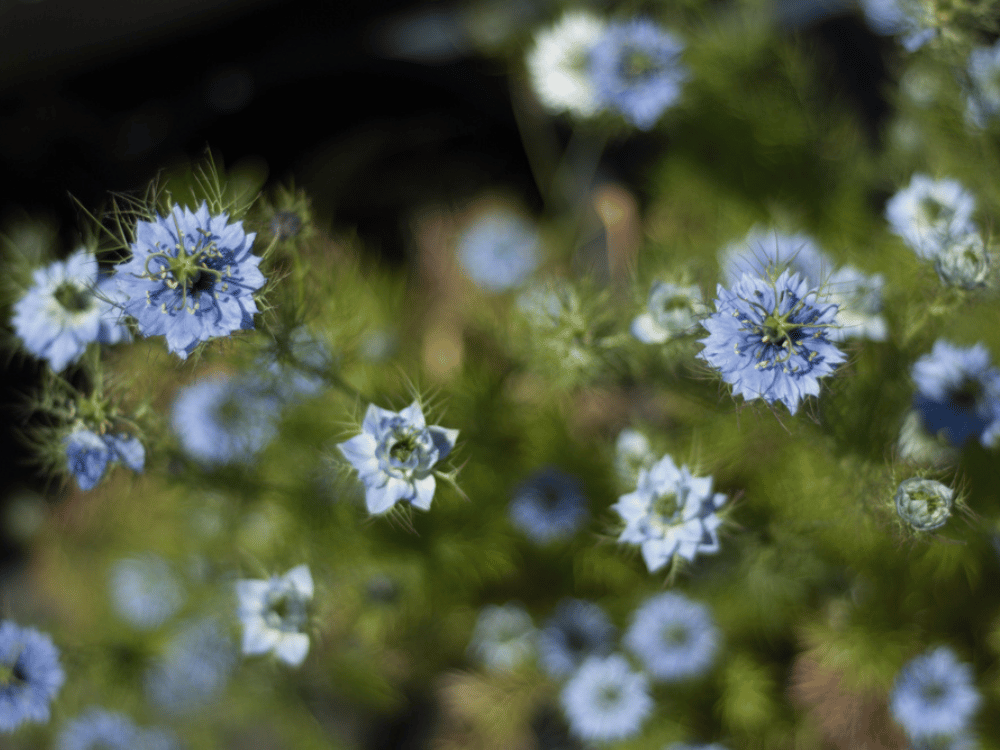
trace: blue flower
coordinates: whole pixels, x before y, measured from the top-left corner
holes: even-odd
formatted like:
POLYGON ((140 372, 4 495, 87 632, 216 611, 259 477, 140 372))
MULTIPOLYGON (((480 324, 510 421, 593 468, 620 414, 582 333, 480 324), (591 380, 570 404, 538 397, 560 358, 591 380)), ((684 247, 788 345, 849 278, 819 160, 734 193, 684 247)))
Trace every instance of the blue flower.
POLYGON ((655 705, 650 693, 648 679, 641 673, 632 671, 627 660, 622 655, 614 654, 607 657, 589 657, 566 683, 560 695, 560 701, 572 733, 584 741, 614 741, 628 738, 638 734, 655 705))
POLYGON ((80 489, 86 491, 92 489, 101 479, 111 463, 121 462, 137 473, 141 473, 144 468, 145 450, 138 438, 122 433, 116 435, 106 434, 100 435, 81 427, 68 435, 64 440, 66 451, 68 471, 74 476, 80 489))
POLYGON ((370 514, 386 513, 399 501, 406 501, 423 510, 429 509, 436 487, 433 467, 450 453, 458 436, 458 430, 427 425, 419 403, 415 402, 399 412, 392 412, 370 404, 363 421, 362 433, 336 446, 355 469, 366 490, 366 506, 370 514))
POLYGON ((989 120, 1000 115, 1000 40, 991 47, 976 47, 969 55, 967 66, 968 75, 972 88, 967 95, 966 120, 980 128, 985 128, 989 120))
POLYGON ((216 622, 209 618, 187 623, 167 645, 165 653, 147 672, 145 678, 145 689, 150 700, 166 713, 178 715, 187 714, 204 707, 221 693, 227 684, 236 662, 236 657, 232 642, 216 622))
POLYGON ((180 389, 173 404, 172 425, 186 454, 204 465, 213 466, 237 463, 251 463, 255 455, 261 451, 275 435, 280 405, 275 397, 261 391, 259 387, 243 379, 224 374, 204 378, 180 389))
POLYGON ((147 630, 160 626, 179 609, 185 599, 184 592, 167 562, 161 556, 147 555, 140 558, 119 559, 111 565, 109 572, 109 586, 113 607, 118 615, 138 629, 147 630))
POLYGON ((937 36, 939 30, 935 27, 933 12, 925 7, 921 0, 861 0, 861 5, 869 25, 876 33, 887 36, 892 35, 900 35, 903 46, 909 52, 914 52, 937 36))
POLYGON ((59 663, 59 653, 49 636, 30 628, 23 628, 9 621, 2 621, 0 625, 0 732, 10 732, 25 722, 47 722, 50 714, 49 704, 61 687, 65 679, 65 675, 59 663))
POLYGON ((832 263, 813 238, 805 234, 790 234, 754 225, 743 239, 731 243, 719 252, 719 260, 725 285, 732 286, 740 281, 745 274, 758 277, 764 277, 787 269, 800 275, 814 287, 822 286, 832 268, 832 263))
POLYGON ((164 335, 169 350, 184 359, 202 341, 229 334, 236 330, 254 328, 253 316, 258 310, 252 294, 267 281, 258 269, 261 259, 250 252, 256 233, 246 234, 240 221, 229 225, 227 213, 212 217, 204 201, 196 213, 176 205, 168 216, 157 216, 156 221, 139 221, 136 226, 131 259, 117 266, 115 277, 118 287, 127 298, 123 305, 124 312, 135 318, 142 336, 164 335))
POLYGON ((57 750, 142 750, 141 731, 128 717, 120 713, 92 708, 68 723, 57 738, 57 750))
POLYGON ((903 667, 896 679, 890 698, 890 709, 894 718, 904 729, 914 743, 944 742, 962 737, 970 728, 970 722, 981 702, 981 697, 974 684, 973 672, 970 666, 959 662, 954 652, 949 647, 941 646, 913 659, 903 667))
POLYGON ((648 19, 640 18, 628 21, 609 24, 591 52, 591 73, 598 97, 606 106, 619 112, 632 124, 645 131, 652 128, 665 110, 675 103, 681 92, 681 86, 688 77, 688 70, 678 61, 684 46, 680 40, 648 19))
POLYGON ((538 544, 567 539, 579 529, 588 517, 587 504, 579 480, 572 476, 552 468, 545 468, 536 472, 517 490, 509 508, 509 514, 513 524, 538 544))
POLYGON ((625 647, 640 659, 653 679, 662 682, 673 682, 701 676, 712 666, 719 646, 720 635, 707 606, 689 599, 681 594, 668 592, 649 598, 636 612, 624 639, 625 647))
POLYGON ((606 656, 611 650, 616 634, 616 630, 604 610, 595 603, 576 599, 565 599, 559 602, 553 615, 547 622, 538 637, 538 655, 541 666, 553 678, 564 678, 578 668, 584 659, 590 656, 606 656))
POLYGON ((966 348, 957 347, 943 340, 938 340, 929 355, 923 356, 914 363, 911 374, 917 387, 914 406, 927 430, 935 435, 943 431, 949 443, 959 448, 971 437, 977 437, 984 446, 992 446, 1000 436, 1000 370, 991 366, 989 351, 981 344, 966 348))
POLYGON ((745 275, 728 290, 718 285, 715 313, 701 323, 710 335, 699 342, 706 345, 696 356, 720 372, 724 380, 734 386, 734 391, 747 400, 759 398, 770 404, 781 400, 793 415, 806 395, 819 395, 819 378, 830 374, 845 357, 828 339, 839 306, 818 300, 819 292, 804 279, 786 270, 775 281, 745 275))
POLYGON ((130 338, 127 328, 121 320, 121 311, 115 308, 116 292, 109 279, 99 279, 97 259, 83 248, 63 260, 33 272, 34 284, 14 306, 13 327, 26 349, 38 358, 46 360, 54 371, 59 372, 82 357, 89 342, 113 344, 130 338))
POLYGON ((913 174, 909 185, 895 194, 886 204, 885 215, 892 231, 900 237, 921 259, 932 260, 947 246, 964 235, 979 231, 971 219, 976 207, 976 199, 956 181, 950 179, 934 180, 926 174, 913 174))
POLYGON ((511 602, 501 606, 487 605, 481 609, 472 633, 467 651, 470 659, 494 670, 511 670, 528 661, 535 653, 536 632, 530 614, 519 604, 511 602))
POLYGON ((238 615, 243 627, 242 652, 247 655, 258 655, 273 651, 276 657, 290 666, 300 666, 307 656, 310 644, 308 635, 304 632, 308 619, 308 603, 312 599, 314 590, 313 580, 308 566, 300 565, 288 571, 284 576, 274 576, 267 580, 259 579, 245 579, 236 581, 235 588, 238 599, 238 615))
POLYGON ((465 273, 480 287, 493 292, 500 292, 520 285, 529 277, 539 264, 541 258, 540 239, 536 229, 515 213, 504 209, 495 209, 479 217, 459 235, 457 242, 457 257, 465 273))
POLYGON ((633 319, 630 330, 633 336, 640 341, 647 344, 662 344, 669 340, 686 334, 697 327, 702 305, 702 291, 696 286, 681 286, 655 280, 650 291, 646 311, 633 319))
POLYGON ((694 477, 685 465, 678 470, 670 456, 666 455, 649 469, 640 469, 637 490, 622 496, 612 507, 627 524, 619 537, 619 542, 640 545, 643 557, 649 571, 654 572, 665 566, 677 555, 692 562, 699 553, 710 554, 719 550, 718 530, 721 523, 717 511, 727 500, 723 493, 712 493, 712 477, 694 477))

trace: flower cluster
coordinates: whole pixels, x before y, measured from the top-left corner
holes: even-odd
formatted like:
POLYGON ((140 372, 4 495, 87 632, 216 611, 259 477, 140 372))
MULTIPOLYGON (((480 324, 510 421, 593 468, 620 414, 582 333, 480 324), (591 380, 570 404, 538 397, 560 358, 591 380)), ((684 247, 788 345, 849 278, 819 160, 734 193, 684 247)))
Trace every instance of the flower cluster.
POLYGON ((238 615, 243 627, 242 652, 247 655, 257 655, 272 652, 280 660, 291 666, 300 666, 309 652, 309 637, 303 630, 307 623, 308 616, 307 607, 314 594, 313 578, 307 565, 298 565, 283 576, 274 576, 267 580, 249 579, 239 580, 234 584, 238 600, 238 615))
POLYGON ((142 473, 145 463, 145 450, 139 438, 122 433, 116 435, 108 434, 98 434, 80 426, 64 438, 68 472, 74 476, 80 489, 86 491, 92 489, 103 477, 109 465, 120 462, 137 473, 142 473))

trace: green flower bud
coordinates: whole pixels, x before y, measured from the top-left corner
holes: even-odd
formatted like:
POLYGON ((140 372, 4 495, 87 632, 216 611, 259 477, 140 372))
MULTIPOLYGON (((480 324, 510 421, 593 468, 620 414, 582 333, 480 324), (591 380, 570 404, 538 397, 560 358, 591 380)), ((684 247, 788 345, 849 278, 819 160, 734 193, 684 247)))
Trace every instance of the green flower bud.
POLYGON ((900 484, 895 496, 896 509, 901 518, 916 531, 929 531, 939 528, 945 524, 952 513, 954 490, 936 481, 913 476, 900 484))

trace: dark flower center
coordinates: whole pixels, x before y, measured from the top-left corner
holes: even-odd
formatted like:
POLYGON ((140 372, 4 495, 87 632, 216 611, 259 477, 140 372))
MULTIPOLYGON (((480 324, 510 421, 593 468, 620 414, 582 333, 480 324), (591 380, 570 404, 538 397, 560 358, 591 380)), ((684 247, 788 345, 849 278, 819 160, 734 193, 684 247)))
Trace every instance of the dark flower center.
POLYGON ((54 291, 53 296, 60 306, 68 311, 76 313, 85 311, 91 308, 93 304, 94 298, 89 290, 72 282, 63 282, 54 291))
POLYGON ((620 70, 622 77, 628 81, 634 81, 647 79, 659 69, 659 65, 648 52, 632 47, 623 51, 620 70))
POLYGON ((674 493, 667 493, 656 497, 652 504, 652 509, 653 513, 665 521, 670 521, 675 517, 679 510, 680 505, 678 496, 674 493))
POLYGON ((949 397, 952 404, 959 409, 966 411, 972 411, 976 406, 982 395, 982 385, 977 379, 966 379, 959 387, 949 393, 949 397))
POLYGON ((411 434, 396 435, 396 440, 389 451, 390 457, 402 463, 406 462, 417 448, 417 442, 415 436, 411 434))
POLYGON ((621 688, 616 685, 604 685, 599 690, 597 698, 599 703, 606 707, 614 707, 621 701, 621 688))
POLYGON ((306 611, 305 602, 298 596, 287 592, 283 592, 269 597, 264 615, 264 619, 269 627, 287 632, 299 632, 306 621, 306 611))
POLYGON ((687 629, 681 625, 677 624, 671 624, 663 629, 662 636, 664 643, 670 646, 679 646, 685 643, 689 640, 687 629))
POLYGON ((13 665, 4 664, 0 664, 0 687, 11 686, 15 686, 27 682, 27 677, 24 673, 19 657, 13 665))
POLYGON ((944 686, 937 682, 931 682, 921 687, 921 693, 924 699, 930 703, 935 703, 942 699, 946 695, 946 690, 944 686))
MULTIPOLYGON (((186 308, 189 294, 211 290, 218 284, 223 292, 228 290, 230 284, 224 280, 232 275, 231 267, 227 265, 221 270, 215 266, 222 264, 223 255, 207 230, 199 227, 197 231, 202 235, 192 247, 188 247, 178 225, 177 230, 178 241, 175 245, 173 254, 160 249, 148 255, 145 261, 145 277, 165 284, 167 288, 181 291, 181 299, 175 309, 180 310, 186 308)), ((199 310, 200 302, 195 298, 191 311, 199 310)))

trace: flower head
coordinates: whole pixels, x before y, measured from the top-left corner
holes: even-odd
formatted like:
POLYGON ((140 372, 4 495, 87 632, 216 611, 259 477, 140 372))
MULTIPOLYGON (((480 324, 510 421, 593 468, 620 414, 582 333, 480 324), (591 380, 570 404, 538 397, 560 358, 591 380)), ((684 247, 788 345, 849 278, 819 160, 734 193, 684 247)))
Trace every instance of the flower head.
POLYGON ((576 532, 588 517, 587 504, 579 481, 574 477, 552 468, 545 468, 538 471, 519 487, 509 507, 510 520, 532 540, 539 544, 568 538, 576 532))
POLYGON ((911 373, 918 390, 913 403, 926 429, 933 434, 942 433, 953 446, 960 447, 971 437, 977 437, 984 446, 991 446, 1000 436, 1000 370, 991 366, 989 352, 981 343, 969 348, 957 347, 944 340, 937 340, 930 354, 921 357, 914 363, 911 373))
POLYGON ((719 371, 725 381, 747 400, 759 398, 770 404, 781 400, 793 415, 806 395, 819 395, 819 378, 830 374, 845 357, 828 339, 839 306, 818 300, 819 292, 803 279, 787 270, 774 280, 745 275, 728 290, 718 285, 715 313, 701 323, 710 335, 699 341, 706 346, 697 356, 719 371))
POLYGON ((117 299, 117 292, 107 279, 99 280, 97 259, 84 249, 80 249, 64 261, 57 261, 33 273, 34 284, 14 306, 13 327, 26 349, 38 358, 46 360, 54 371, 59 372, 82 357, 89 342, 113 344, 130 338, 129 333, 112 301, 117 299))
POLYGON ((540 239, 536 229, 517 214, 507 209, 496 209, 480 216, 460 234, 457 240, 457 257, 465 273, 480 287, 489 291, 498 292, 519 286, 530 276, 540 262, 540 239))
POLYGON ((308 620, 307 608, 315 590, 308 565, 298 565, 283 576, 274 576, 267 580, 247 579, 236 581, 235 586, 238 599, 238 614, 243 626, 242 652, 247 655, 257 655, 272 651, 278 659, 291 666, 301 665, 309 651, 309 636, 303 632, 308 620))
POLYGON ((893 716, 915 743, 945 741, 958 738, 969 729, 970 721, 981 703, 981 696, 975 687, 971 666, 959 662, 954 652, 949 647, 941 646, 910 661, 897 676, 890 698, 890 709, 893 716))
POLYGON ((616 634, 616 630, 604 610, 595 603, 576 599, 563 599, 557 606, 555 611, 538 636, 539 663, 551 677, 563 678, 569 675, 589 656, 605 656, 611 651, 616 634))
POLYGON ((814 287, 823 285, 832 267, 832 263, 813 238, 805 234, 791 234, 754 225, 744 238, 729 244, 719 252, 719 261, 726 286, 732 286, 741 280, 744 274, 764 278, 775 271, 789 270, 800 275, 814 287))
POLYGON ((935 269, 943 283, 969 290, 986 285, 994 260, 992 255, 987 251, 982 238, 978 232, 970 232, 954 239, 943 246, 934 259, 935 269))
POLYGON ((985 128, 989 120, 1000 115, 1000 41, 989 47, 977 47, 970 52, 967 64, 967 70, 971 88, 967 95, 966 120, 980 128, 985 128))
POLYGON ((956 181, 949 179, 935 180, 924 174, 914 174, 909 185, 895 194, 886 204, 885 215, 892 231, 901 237, 904 241, 920 258, 928 260, 935 258, 941 250, 957 238, 978 231, 971 218, 976 206, 976 199, 956 181))
POLYGON ((590 61, 593 80, 600 100, 623 115, 632 124, 645 131, 652 128, 665 110, 674 104, 680 95, 682 83, 688 78, 688 70, 678 61, 685 46, 680 40, 648 19, 638 18, 629 21, 609 24, 593 48, 590 61))
POLYGON ((585 741, 613 741, 637 735, 656 704, 649 693, 648 679, 641 673, 632 671, 627 660, 618 653, 603 658, 594 656, 587 658, 565 685, 560 696, 560 701, 573 734, 585 741))
POLYGON ((526 61, 531 83, 537 97, 544 107, 553 112, 567 111, 576 116, 590 118, 602 108, 595 91, 588 63, 591 52, 604 27, 604 22, 586 11, 572 11, 566 13, 556 25, 537 34, 526 61))
POLYGON ((116 435, 108 434, 97 434, 81 426, 64 439, 67 459, 67 469, 75 478, 80 489, 86 491, 92 489, 102 478, 111 463, 121 462, 137 473, 141 473, 144 468, 145 450, 139 438, 122 433, 116 435))
POLYGON ((138 629, 147 630, 160 626, 180 608, 185 598, 184 592, 169 565, 162 557, 150 554, 142 557, 119 559, 109 569, 109 586, 112 604, 117 614, 138 629))
POLYGON ((471 659, 491 669, 498 670, 511 670, 526 662, 534 655, 536 632, 530 614, 519 604, 511 602, 501 606, 487 605, 481 609, 468 646, 468 654, 471 659))
POLYGON ((656 280, 651 287, 646 311, 633 319, 630 330, 633 336, 640 341, 647 344, 662 344, 669 340, 686 334, 697 327, 702 305, 702 292, 697 286, 681 286, 656 280))
POLYGON ((909 526, 918 531, 930 531, 941 527, 946 523, 952 511, 954 491, 940 482, 913 476, 899 484, 894 500, 898 514, 909 526))
POLYGON ((0 625, 0 732, 10 732, 26 721, 46 723, 50 716, 49 704, 61 687, 65 679, 65 675, 59 663, 59 653, 49 636, 30 628, 22 628, 10 621, 2 621, 0 625))
POLYGON ((202 341, 229 334, 236 330, 254 328, 253 316, 258 310, 252 294, 267 281, 258 269, 261 258, 250 253, 256 233, 246 234, 241 221, 229 224, 227 213, 211 216, 206 202, 195 212, 176 205, 167 216, 159 216, 153 221, 139 221, 136 226, 131 258, 116 268, 115 280, 124 296, 123 310, 135 319, 143 336, 165 335, 169 350, 184 359, 202 341))
POLYGON ((338 445, 338 449, 356 470, 366 489, 366 505, 369 513, 380 514, 388 511, 399 501, 405 501, 422 510, 429 509, 436 487, 433 467, 447 456, 454 446, 459 430, 427 425, 419 403, 415 402, 399 412, 394 412, 372 405, 368 407, 360 434, 338 445))
POLYGON ((712 665, 718 649, 720 635, 707 606, 689 599, 681 594, 668 592, 650 598, 635 613, 633 621, 624 638, 625 647, 640 659, 653 679, 664 682, 674 682, 703 675, 712 665))
POLYGON ((236 662, 233 644, 217 623, 208 618, 187 623, 168 643, 164 654, 145 674, 145 689, 150 700, 165 712, 177 715, 187 714, 205 706, 225 688, 236 662))
POLYGON ((640 545, 645 563, 651 573, 665 566, 677 555, 692 562, 699 553, 710 554, 719 551, 718 531, 721 521, 716 511, 727 501, 725 494, 712 492, 712 477, 693 477, 686 465, 678 469, 670 456, 666 455, 649 469, 640 469, 637 490, 620 497, 612 507, 627 524, 619 537, 620 542, 640 545))
POLYGON ((135 725, 125 714, 106 711, 96 708, 90 708, 65 726, 57 737, 56 750, 173 750, 177 744, 166 734, 156 729, 144 730, 135 725))

